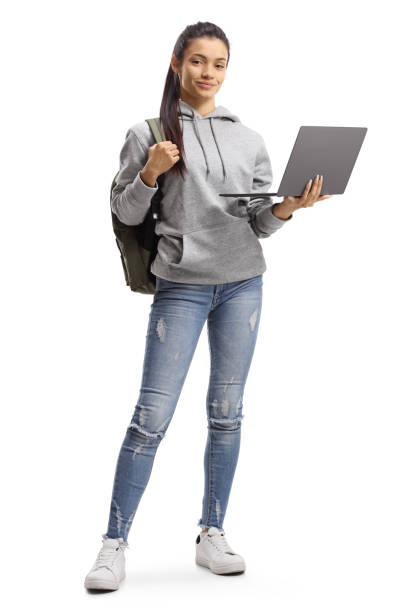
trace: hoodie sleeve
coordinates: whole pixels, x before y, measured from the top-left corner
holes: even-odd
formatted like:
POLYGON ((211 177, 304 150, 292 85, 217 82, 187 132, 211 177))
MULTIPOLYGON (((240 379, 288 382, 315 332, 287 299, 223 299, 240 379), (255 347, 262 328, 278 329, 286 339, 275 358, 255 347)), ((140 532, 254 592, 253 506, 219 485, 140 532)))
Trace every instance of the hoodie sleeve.
MULTIPOLYGON (((273 214, 272 209, 274 203, 271 197, 269 198, 254 198, 250 200, 247 206, 248 215, 250 219, 250 225, 258 238, 266 238, 280 228, 292 218, 292 213, 287 220, 280 219, 273 214)), ((260 135, 261 143, 257 155, 254 175, 252 187, 252 192, 266 192, 270 190, 273 178, 271 165, 269 157, 263 137, 260 135)))
POLYGON ((140 176, 140 172, 143 168, 147 160, 148 154, 145 149, 141 144, 135 132, 131 128, 127 131, 125 142, 120 153, 120 169, 116 179, 116 184, 112 191, 111 204, 111 209, 117 216, 121 222, 127 225, 137 225, 142 223, 147 213, 153 196, 156 192, 158 188, 157 180, 154 187, 150 187, 144 183, 140 176))

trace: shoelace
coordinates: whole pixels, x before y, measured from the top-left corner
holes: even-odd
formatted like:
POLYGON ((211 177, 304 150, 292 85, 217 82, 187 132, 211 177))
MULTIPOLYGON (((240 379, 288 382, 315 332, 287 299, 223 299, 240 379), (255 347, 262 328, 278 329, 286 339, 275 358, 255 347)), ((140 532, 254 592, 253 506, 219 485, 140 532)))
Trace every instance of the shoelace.
POLYGON ((95 564, 95 568, 107 567, 105 568, 111 569, 115 556, 120 547, 115 548, 107 547, 103 547, 99 552, 95 564))
POLYGON ((235 554, 231 547, 230 546, 227 541, 224 533, 216 533, 218 534, 208 535, 209 540, 220 552, 230 554, 235 554))

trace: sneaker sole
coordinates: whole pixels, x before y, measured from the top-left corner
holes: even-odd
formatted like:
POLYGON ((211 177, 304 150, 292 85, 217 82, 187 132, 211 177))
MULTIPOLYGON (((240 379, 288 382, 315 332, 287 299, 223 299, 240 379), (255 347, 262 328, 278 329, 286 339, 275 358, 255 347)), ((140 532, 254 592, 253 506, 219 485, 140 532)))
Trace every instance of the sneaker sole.
POLYGON ((214 573, 219 575, 243 573, 246 569, 245 564, 241 562, 237 562, 237 563, 233 565, 229 564, 224 566, 219 566, 211 568, 211 567, 208 561, 196 555, 196 564, 207 568, 214 573))
POLYGON ((85 588, 89 589, 102 590, 117 590, 120 586, 125 577, 122 577, 118 583, 114 583, 107 581, 99 579, 92 579, 92 578, 85 580, 84 584, 85 588))

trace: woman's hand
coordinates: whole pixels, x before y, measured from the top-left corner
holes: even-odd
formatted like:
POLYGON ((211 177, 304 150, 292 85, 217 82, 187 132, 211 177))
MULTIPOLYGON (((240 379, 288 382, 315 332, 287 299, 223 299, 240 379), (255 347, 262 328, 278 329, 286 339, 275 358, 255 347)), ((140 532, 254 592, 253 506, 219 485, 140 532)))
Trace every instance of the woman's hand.
POLYGON ((302 195, 293 197, 289 196, 285 196, 284 199, 280 204, 284 205, 289 210, 294 211, 301 208, 312 206, 318 201, 320 201, 332 197, 331 195, 326 195, 320 196, 323 180, 323 175, 317 175, 313 181, 313 185, 310 189, 312 183, 312 179, 309 180, 302 195))
POLYGON ((174 144, 170 141, 162 141, 149 147, 148 156, 148 160, 145 167, 153 174, 157 177, 168 170, 180 159, 179 152, 176 144, 174 144))

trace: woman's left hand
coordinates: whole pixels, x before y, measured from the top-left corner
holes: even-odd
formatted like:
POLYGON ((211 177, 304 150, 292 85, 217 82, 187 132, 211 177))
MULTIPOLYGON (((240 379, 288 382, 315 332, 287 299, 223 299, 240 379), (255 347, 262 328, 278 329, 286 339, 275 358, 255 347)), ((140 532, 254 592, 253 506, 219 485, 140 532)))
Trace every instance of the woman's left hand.
POLYGON ((304 191, 301 196, 285 196, 281 204, 285 204, 285 207, 293 211, 302 208, 312 206, 318 201, 320 201, 332 197, 331 195, 326 195, 320 196, 323 180, 323 176, 316 175, 311 188, 312 179, 307 183, 304 191))

